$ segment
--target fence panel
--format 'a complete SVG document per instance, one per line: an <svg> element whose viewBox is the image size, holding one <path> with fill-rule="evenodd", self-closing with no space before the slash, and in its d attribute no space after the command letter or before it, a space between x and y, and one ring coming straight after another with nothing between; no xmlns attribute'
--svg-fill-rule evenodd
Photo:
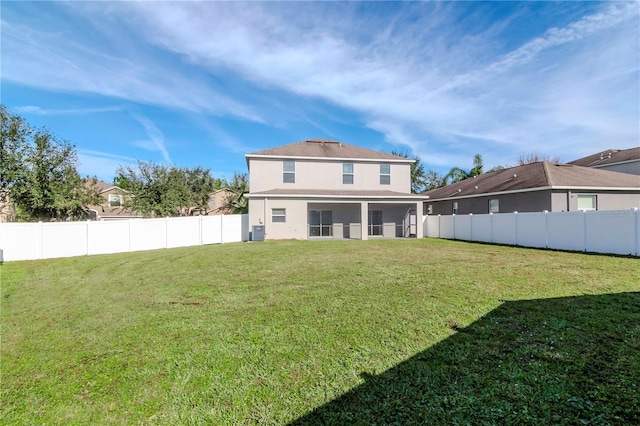
<svg viewBox="0 0 640 426"><path fill-rule="evenodd" d="M516 245L516 217L517 213L500 213L498 214L493 214L492 221L492 227L493 233L492 242L502 244Z"/></svg>
<svg viewBox="0 0 640 426"><path fill-rule="evenodd" d="M88 240L88 254L105 254L125 252L129 251L130 247L129 234L130 220L115 220L113 221L95 222L97 221L87 222L89 239Z"/></svg>
<svg viewBox="0 0 640 426"><path fill-rule="evenodd" d="M42 231L42 258L53 258L86 255L88 246L88 231L87 222L59 222L43 224Z"/></svg>
<svg viewBox="0 0 640 426"><path fill-rule="evenodd" d="M629 231L635 227L637 211L627 210L629 211L591 211L586 213L584 219L586 222L586 251L628 255L629 254L636 254L636 237L635 233Z"/></svg>
<svg viewBox="0 0 640 426"><path fill-rule="evenodd" d="M547 244L546 241L546 213L517 213L516 238L517 236L516 244L521 246L541 248L545 248Z"/></svg>
<svg viewBox="0 0 640 426"><path fill-rule="evenodd" d="M201 245L200 234L200 217L196 216L192 217L170 218L167 222L167 242L166 247L169 248L190 246Z"/></svg>
<svg viewBox="0 0 640 426"><path fill-rule="evenodd" d="M472 233L471 238L473 241L488 242L492 242L492 225L493 215L489 214L484 214L480 215L472 215Z"/></svg>
<svg viewBox="0 0 640 426"><path fill-rule="evenodd" d="M547 213L548 217L547 236L548 244L548 248L567 250L584 251L584 235L585 231L584 224L584 212L578 211L576 212L553 212Z"/></svg>
<svg viewBox="0 0 640 426"><path fill-rule="evenodd" d="M222 216L204 216L202 223L202 244L217 244L222 243Z"/></svg>
<svg viewBox="0 0 640 426"><path fill-rule="evenodd" d="M455 238L459 240L464 240L468 241L471 240L471 231L472 215L456 215L455 222Z"/></svg>
<svg viewBox="0 0 640 426"><path fill-rule="evenodd" d="M238 242L242 241L243 236L242 227L242 223L243 223L241 215L228 215L222 217L222 242L226 243L233 242Z"/></svg>
<svg viewBox="0 0 640 426"><path fill-rule="evenodd" d="M440 238L450 239L454 239L454 221L457 216L452 216L446 215L448 216L440 216Z"/></svg>
<svg viewBox="0 0 640 426"><path fill-rule="evenodd" d="M159 218L157 219L147 219L131 220L130 243L131 251L149 250L163 248L167 247L167 218Z"/></svg>
<svg viewBox="0 0 640 426"><path fill-rule="evenodd" d="M2 223L0 226L0 250L2 250L2 256L0 260L5 261L42 259L42 223Z"/></svg>
<svg viewBox="0 0 640 426"><path fill-rule="evenodd" d="M440 238L440 216L427 215L424 216L423 229L423 233L425 237Z"/></svg>

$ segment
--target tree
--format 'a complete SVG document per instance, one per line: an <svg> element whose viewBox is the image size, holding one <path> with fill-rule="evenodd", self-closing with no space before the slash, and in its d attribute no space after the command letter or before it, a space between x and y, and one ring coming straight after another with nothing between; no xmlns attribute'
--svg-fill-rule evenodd
<svg viewBox="0 0 640 426"><path fill-rule="evenodd" d="M435 171L431 169L425 174L425 178L426 184L424 190L429 191L444 186L444 176Z"/></svg>
<svg viewBox="0 0 640 426"><path fill-rule="evenodd" d="M231 191L231 195L226 201L235 208L235 213L244 214L248 213L248 204L247 200L244 196L245 193L249 192L248 177L246 173L240 173L236 172L231 179L226 181L225 186Z"/></svg>
<svg viewBox="0 0 640 426"><path fill-rule="evenodd" d="M518 165L524 165L533 163L546 161L554 163L560 163L560 157L556 155L551 157L549 154L531 153L527 155L520 155L518 159Z"/></svg>
<svg viewBox="0 0 640 426"><path fill-rule="evenodd" d="M67 141L59 139L45 128L33 128L21 117L12 114L3 105L0 109L2 127L0 141L0 200L3 206L10 203L15 207L15 214L18 219L23 220L77 219L86 218L88 213L84 206L97 200L98 195L94 188L85 185L77 170L78 159L75 147Z"/></svg>
<svg viewBox="0 0 640 426"><path fill-rule="evenodd" d="M411 164L411 192L415 194L419 193L424 191L428 183L426 179L424 167L419 156L417 155L410 157L407 152L401 152L394 149L390 152L393 155L406 158L410 158L416 161Z"/></svg>
<svg viewBox="0 0 640 426"><path fill-rule="evenodd" d="M483 160L481 154L475 154L473 162L473 168L468 171L458 167L453 167L443 178L443 186L453 183L458 182L471 177L477 176L483 173Z"/></svg>
<svg viewBox="0 0 640 426"><path fill-rule="evenodd" d="M114 184L130 192L133 196L125 202L125 207L141 213L146 216L164 217L169 216L188 216L193 208L206 209L212 192L221 187L222 180L211 177L210 170L199 167L191 169L165 165L152 162L138 161L137 166L125 165L118 168L114 180Z"/></svg>

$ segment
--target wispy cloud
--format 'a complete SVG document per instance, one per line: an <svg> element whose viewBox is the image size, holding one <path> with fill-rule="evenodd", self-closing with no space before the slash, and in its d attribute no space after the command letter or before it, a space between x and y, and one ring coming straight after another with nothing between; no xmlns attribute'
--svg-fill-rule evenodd
<svg viewBox="0 0 640 426"><path fill-rule="evenodd" d="M132 117L144 127L146 133L150 140L150 144L142 144L138 143L137 145L146 149L153 150L161 153L166 163L173 164L166 146L164 135L160 129L150 120L146 117L139 114L132 114Z"/></svg>
<svg viewBox="0 0 640 426"><path fill-rule="evenodd" d="M136 159L126 156L122 156L95 150L80 149L78 152L79 166L79 172L81 176L95 176L104 181L110 182L119 166L136 163Z"/></svg>
<svg viewBox="0 0 640 426"><path fill-rule="evenodd" d="M639 116L640 70L640 5L636 2L586 3L580 8L571 3L503 3L500 8L491 3L362 3L158 2L86 3L65 7L65 12L81 19L105 42L99 50L88 40L70 39L54 28L36 28L3 21L3 78L50 89L83 91L187 111L236 117L277 127L285 114L324 128L300 106L315 99L354 113L370 128L382 133L391 144L405 144L432 166L450 166L481 152L490 163L506 163L531 150L574 155L611 146L628 147L640 142ZM221 127L201 125L221 146L236 152L250 148ZM148 118L139 118L154 148L170 161L163 135ZM32 67L29 58L40 57L40 67ZM286 102L277 96L286 92ZM273 103L262 96L274 96Z"/></svg>
<svg viewBox="0 0 640 426"><path fill-rule="evenodd" d="M47 109L36 106L18 106L11 109L16 113L21 114L30 114L47 116L60 115L85 115L106 112L120 111L124 108L118 107L88 108L66 109Z"/></svg>

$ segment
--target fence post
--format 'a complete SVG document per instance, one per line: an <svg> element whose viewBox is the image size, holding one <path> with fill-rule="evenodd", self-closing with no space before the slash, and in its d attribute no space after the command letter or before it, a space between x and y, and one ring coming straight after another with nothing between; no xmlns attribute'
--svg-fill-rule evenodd
<svg viewBox="0 0 640 426"><path fill-rule="evenodd" d="M633 208L633 213L635 217L635 256L639 256L640 258L640 213L637 208Z"/></svg>
<svg viewBox="0 0 640 426"><path fill-rule="evenodd" d="M493 220L494 214L492 211L490 214L489 212L490 218L489 217L490 223L490 235L489 242L492 243L494 242L493 233Z"/></svg>
<svg viewBox="0 0 640 426"><path fill-rule="evenodd" d="M474 237L473 236L473 213L469 213L470 225L470 239L471 241L475 241Z"/></svg>
<svg viewBox="0 0 640 426"><path fill-rule="evenodd" d="M169 217L165 217L165 248L168 248L168 233L169 221Z"/></svg>
<svg viewBox="0 0 640 426"><path fill-rule="evenodd" d="M438 238L441 238L441 214L438 214Z"/></svg>
<svg viewBox="0 0 640 426"><path fill-rule="evenodd" d="M516 247L518 244L518 211L514 211L514 219L515 217L514 223L515 227L514 225L515 230L514 231L514 237Z"/></svg>
<svg viewBox="0 0 640 426"><path fill-rule="evenodd" d="M132 220L134 219L129 219L128 222L128 251L131 252L132 250L132 242L133 238L132 231Z"/></svg>
<svg viewBox="0 0 640 426"><path fill-rule="evenodd" d="M547 248L549 247L548 240L549 235L548 224L548 210L544 210L545 218L545 248Z"/></svg>
<svg viewBox="0 0 640 426"><path fill-rule="evenodd" d="M89 249L90 245L90 220L87 220L86 223L86 255L89 255L90 253Z"/></svg>
<svg viewBox="0 0 640 426"><path fill-rule="evenodd" d="M38 222L39 226L40 232L39 231L40 237L39 258L40 259L44 259L44 228L43 223L44 222L40 221Z"/></svg>
<svg viewBox="0 0 640 426"><path fill-rule="evenodd" d="M583 216L582 214L583 220L583 251L587 252L587 233L588 235L587 228L587 212L586 210L582 210Z"/></svg>
<svg viewBox="0 0 640 426"><path fill-rule="evenodd" d="M224 226L223 224L225 215L223 213L220 218L220 243L223 244L224 242Z"/></svg>

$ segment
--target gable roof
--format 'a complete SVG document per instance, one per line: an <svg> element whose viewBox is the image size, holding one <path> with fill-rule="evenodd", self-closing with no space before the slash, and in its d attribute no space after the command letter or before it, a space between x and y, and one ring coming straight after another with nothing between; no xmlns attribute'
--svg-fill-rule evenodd
<svg viewBox="0 0 640 426"><path fill-rule="evenodd" d="M610 149L575 160L568 163L574 165L588 167L595 167L633 161L640 161L640 147L621 150L617 149Z"/></svg>
<svg viewBox="0 0 640 426"><path fill-rule="evenodd" d="M487 173L446 186L422 193L431 200L459 198L506 192L519 192L548 189L592 189L614 190L627 189L640 191L640 176L572 165L546 162L538 162Z"/></svg>
<svg viewBox="0 0 640 426"><path fill-rule="evenodd" d="M91 178L86 178L84 184L88 189L94 187L98 190L100 194L104 193L113 189L119 190L125 193L129 193L130 192L112 184L109 184L103 181L99 180L95 180Z"/></svg>
<svg viewBox="0 0 640 426"><path fill-rule="evenodd" d="M338 141L323 139L310 139L307 140L251 153L246 155L247 158L258 157L269 157L316 158L347 159L362 160L382 160L394 162L400 162L413 163L415 160L378 151L368 149L346 144Z"/></svg>

